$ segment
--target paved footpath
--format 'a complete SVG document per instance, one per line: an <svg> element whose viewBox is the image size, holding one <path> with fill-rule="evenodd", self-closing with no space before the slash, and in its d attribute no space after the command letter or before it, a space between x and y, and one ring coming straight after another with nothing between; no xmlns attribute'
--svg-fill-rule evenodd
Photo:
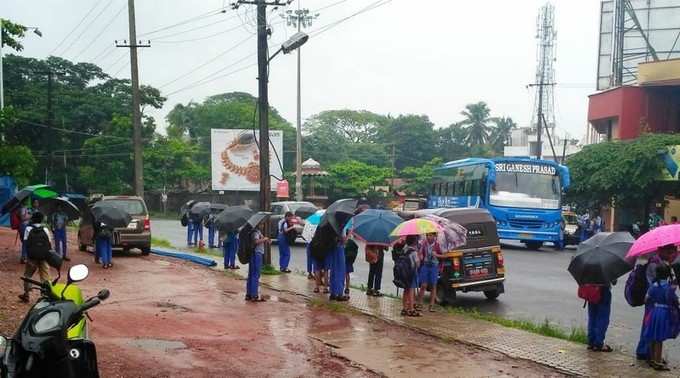
<svg viewBox="0 0 680 378"><path fill-rule="evenodd" d="M657 372L636 361L634 357L616 351L611 353L596 353L587 351L584 345L506 327L482 320L473 319L467 316L440 311L436 313L426 313L420 318L409 318L400 316L401 301L395 298L383 297L379 298L369 297L359 290L351 289L351 300L346 304L361 313L429 335L449 341L455 341L492 351L501 353L510 357L532 361L556 369L569 375L593 377L677 377L680 373L677 368L665 373ZM274 290L296 294L309 299L324 299L328 296L313 293L313 284L304 276L293 274L282 275L261 275L261 284ZM202 257L212 258L219 264L213 269L224 270L220 258L197 254ZM247 269L234 271L241 276L247 275ZM319 335L323 341L325 335Z"/></svg>

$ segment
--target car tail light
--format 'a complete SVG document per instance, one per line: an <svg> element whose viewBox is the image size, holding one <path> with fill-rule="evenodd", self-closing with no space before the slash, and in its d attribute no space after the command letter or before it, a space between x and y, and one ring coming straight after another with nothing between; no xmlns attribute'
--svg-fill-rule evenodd
<svg viewBox="0 0 680 378"><path fill-rule="evenodd" d="M145 216L147 217L144 220L144 230L146 231L150 231L150 220L149 216Z"/></svg>
<svg viewBox="0 0 680 378"><path fill-rule="evenodd" d="M504 258L502 254L503 253L496 253L497 266L499 267L503 267L504 265Z"/></svg>

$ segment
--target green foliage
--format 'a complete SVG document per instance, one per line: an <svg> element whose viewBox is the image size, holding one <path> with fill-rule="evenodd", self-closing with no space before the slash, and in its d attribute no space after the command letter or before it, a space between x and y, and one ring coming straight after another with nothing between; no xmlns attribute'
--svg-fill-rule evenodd
<svg viewBox="0 0 680 378"><path fill-rule="evenodd" d="M613 199L618 206L629 207L636 207L641 204L646 204L656 193L655 181L659 178L663 165L660 153L668 145L675 145L680 144L680 134L650 134L631 141L615 141L586 146L583 150L568 159L567 164L570 170L572 183L567 193L568 200L583 208L594 208L610 204Z"/></svg>
<svg viewBox="0 0 680 378"><path fill-rule="evenodd" d="M250 129L257 128L257 120L256 107L257 99L248 93L238 92L230 92L209 97L202 103L191 102L186 105L177 104L166 117L168 124L167 132L170 137L187 137L202 150L209 151L210 145L211 129ZM278 151L285 169L293 169L295 162L295 128L279 114L275 108L269 107L269 125L272 130L283 130L284 151ZM209 154L195 157L200 163L210 165L210 159Z"/></svg>
<svg viewBox="0 0 680 378"><path fill-rule="evenodd" d="M354 160L349 160L344 162L335 164L328 168L329 175L320 180L329 191L329 197L332 199L351 197L355 198L363 196L372 196L375 192L374 187L385 185L385 180L392 175L391 169L373 166Z"/></svg>
<svg viewBox="0 0 680 378"><path fill-rule="evenodd" d="M435 168L439 167L443 162L441 158L435 158L420 167L408 167L403 170L401 174L402 178L408 179L409 183L404 187L400 189L410 193L423 194L427 194L432 183L432 178Z"/></svg>
<svg viewBox="0 0 680 378"><path fill-rule="evenodd" d="M509 117L500 117L498 118L493 118L493 122L495 123L495 127L492 130L489 139L489 143L492 147L494 152L498 154L498 155L502 155L504 151L504 146L507 145L510 140L512 130L517 127L516 123Z"/></svg>
<svg viewBox="0 0 680 378"><path fill-rule="evenodd" d="M420 165L430 160L435 156L433 147L435 140L434 126L427 116L423 115L401 115L395 118L389 118L389 122L379 128L377 135L379 141L384 144L390 149L394 148L394 166L398 171L408 166L415 166Z"/></svg>
<svg viewBox="0 0 680 378"><path fill-rule="evenodd" d="M153 141L144 149L144 162L145 188L152 190L159 190L165 188L170 191L181 189L183 184L188 181L195 182L207 182L210 178L210 166L205 164L199 164L196 158L201 155L198 145L188 143L182 139L156 135Z"/></svg>
<svg viewBox="0 0 680 378"><path fill-rule="evenodd" d="M264 275L280 275L284 273L280 271L280 270L269 264L266 264L262 266L261 270L261 274Z"/></svg>
<svg viewBox="0 0 680 378"><path fill-rule="evenodd" d="M3 156L0 160L0 175L8 175L13 177L19 187L22 187L29 184L37 163L30 150L24 146L16 146L0 144L0 156Z"/></svg>
<svg viewBox="0 0 680 378"><path fill-rule="evenodd" d="M1 42L3 46L8 46L17 52L23 50L23 46L20 41L25 35L25 33L28 29L24 26L13 22L7 19L1 19L1 28L2 32L1 37Z"/></svg>
<svg viewBox="0 0 680 378"><path fill-rule="evenodd" d="M468 143L472 145L482 145L486 143L492 130L490 123L490 110L485 102L480 102L466 105L466 109L460 113L466 118L460 124L466 127Z"/></svg>
<svg viewBox="0 0 680 378"><path fill-rule="evenodd" d="M164 248L171 248L174 246L166 239L156 237L152 237L151 240L151 245L154 246Z"/></svg>

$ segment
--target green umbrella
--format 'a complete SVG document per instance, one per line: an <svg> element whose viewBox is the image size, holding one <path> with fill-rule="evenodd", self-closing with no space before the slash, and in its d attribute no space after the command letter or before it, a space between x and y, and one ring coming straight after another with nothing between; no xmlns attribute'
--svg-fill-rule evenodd
<svg viewBox="0 0 680 378"><path fill-rule="evenodd" d="M39 199L56 198L59 194L53 190L50 186L42 184L37 184L39 185L35 185L27 186L21 190L27 190L32 192L32 196Z"/></svg>
<svg viewBox="0 0 680 378"><path fill-rule="evenodd" d="M30 197L41 199L55 198L59 195L47 185L32 185L24 188L19 191L5 203L0 211L0 214L10 213L21 206L21 203Z"/></svg>

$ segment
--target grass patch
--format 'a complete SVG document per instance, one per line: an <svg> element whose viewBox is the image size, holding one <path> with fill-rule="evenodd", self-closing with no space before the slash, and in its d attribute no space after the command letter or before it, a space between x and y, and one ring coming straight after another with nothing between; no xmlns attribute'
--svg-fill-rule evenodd
<svg viewBox="0 0 680 378"><path fill-rule="evenodd" d="M151 240L152 247L153 246L168 248L172 248L173 247L171 243L167 240L162 238L152 237Z"/></svg>
<svg viewBox="0 0 680 378"><path fill-rule="evenodd" d="M363 292L366 292L366 287L364 284L360 284L360 285L350 283L350 286L351 288L359 290ZM381 292L382 293L384 297L395 299L401 299L401 297L397 295L394 294Z"/></svg>
<svg viewBox="0 0 680 378"><path fill-rule="evenodd" d="M333 302L326 299L314 298L309 300L309 305L314 308L319 309L325 309L335 313L345 313L353 311L350 307L344 305L339 302Z"/></svg>
<svg viewBox="0 0 680 378"><path fill-rule="evenodd" d="M262 275L280 275L284 273L277 269L272 265L263 265L261 272Z"/></svg>
<svg viewBox="0 0 680 378"><path fill-rule="evenodd" d="M482 313L475 309L464 309L452 307L447 307L447 312L467 316L475 319L488 321L494 323L507 327L523 330L532 333L579 343L583 344L587 344L587 335L584 329L579 327L572 327L570 331L566 331L558 325L551 322L547 319L540 323L525 319L509 319L490 313Z"/></svg>

